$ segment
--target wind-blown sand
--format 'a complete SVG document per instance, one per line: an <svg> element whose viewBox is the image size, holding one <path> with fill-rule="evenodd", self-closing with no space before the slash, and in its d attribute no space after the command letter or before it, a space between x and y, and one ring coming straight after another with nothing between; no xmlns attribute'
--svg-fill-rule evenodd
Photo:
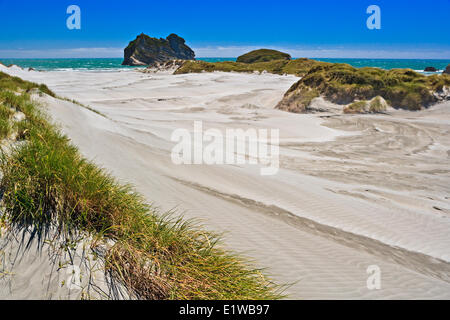
<svg viewBox="0 0 450 320"><path fill-rule="evenodd" d="M44 97L39 99L48 106L48 112L86 156L107 169L124 182L130 182L161 210L176 209L187 217L199 218L209 229L224 233L225 245L253 259L257 267L267 267L267 271L278 283L293 283L287 290L288 297L296 299L407 298L450 299L450 102L419 112L389 110L387 115L344 115L337 111L342 108L319 100L315 101L316 106L330 111L313 114L294 114L272 109L298 77L265 74L207 73L181 75L149 74L133 71L83 72L38 72L0 66L1 71L32 81L45 83L57 94L80 102L100 112L103 116L70 102ZM170 152L175 143L170 141L171 132L178 128L193 129L193 120L202 120L204 128L263 128L280 130L280 169L275 176L261 176L256 165L174 165L171 161ZM377 264L381 270L381 290L368 290L366 268Z"/></svg>

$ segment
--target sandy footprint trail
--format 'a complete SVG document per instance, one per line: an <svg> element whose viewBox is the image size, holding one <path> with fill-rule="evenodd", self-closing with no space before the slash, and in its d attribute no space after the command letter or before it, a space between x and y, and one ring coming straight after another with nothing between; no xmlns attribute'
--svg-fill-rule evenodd
<svg viewBox="0 0 450 320"><path fill-rule="evenodd" d="M163 210L176 208L188 217L200 218L211 229L225 233L225 245L254 259L257 265L266 267L278 282L293 283L288 292L290 298L368 298L450 298L450 204L449 195L450 105L443 105L421 112L390 111L390 115L360 116L336 114L330 104L330 112L305 115L292 114L272 109L296 78L291 76L230 74L222 73L180 75L144 74L137 72L25 72L9 69L25 79L45 83L58 94L75 99L101 112L105 117L68 102L45 98L49 112L86 156L107 168L124 181L133 183L151 201ZM193 120L202 120L205 128L276 128L280 129L281 168L276 176L260 176L258 166L242 165L173 165L170 159L172 130L179 128L193 129ZM377 264L381 270L381 290L368 290L366 268Z"/></svg>

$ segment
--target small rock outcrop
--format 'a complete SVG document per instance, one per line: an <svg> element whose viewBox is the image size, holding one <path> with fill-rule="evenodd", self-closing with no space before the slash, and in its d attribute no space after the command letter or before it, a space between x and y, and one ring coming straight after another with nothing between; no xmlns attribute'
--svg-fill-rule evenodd
<svg viewBox="0 0 450 320"><path fill-rule="evenodd" d="M172 74L182 66L185 62L185 60L168 60L170 61L160 62L156 62L144 69L139 71L143 73L165 73Z"/></svg>
<svg viewBox="0 0 450 320"><path fill-rule="evenodd" d="M450 63L443 72L443 74L450 74Z"/></svg>
<svg viewBox="0 0 450 320"><path fill-rule="evenodd" d="M247 63L265 62L275 60L289 60L292 58L289 54L281 52L276 50L266 49L258 49L260 50L255 50L247 53L238 57L236 61L236 62Z"/></svg>
<svg viewBox="0 0 450 320"><path fill-rule="evenodd" d="M435 72L438 70L434 67L433 67L429 66L431 67L427 67L423 70L426 72Z"/></svg>
<svg viewBox="0 0 450 320"><path fill-rule="evenodd" d="M124 50L124 60L122 65L136 66L147 65L151 65L177 59L186 60L195 60L195 53L190 47L185 44L185 40L175 34L171 34L165 39L161 38L159 39L150 37L142 33L143 34L138 35L136 39L130 42L128 46Z"/></svg>
<svg viewBox="0 0 450 320"><path fill-rule="evenodd" d="M435 92L434 95L438 101L446 101L450 100L450 86L443 86L443 87Z"/></svg>

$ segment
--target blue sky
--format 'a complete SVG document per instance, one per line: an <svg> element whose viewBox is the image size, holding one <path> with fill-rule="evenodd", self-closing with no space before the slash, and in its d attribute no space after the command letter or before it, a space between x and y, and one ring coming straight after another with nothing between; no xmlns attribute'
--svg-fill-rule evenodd
<svg viewBox="0 0 450 320"><path fill-rule="evenodd" d="M176 33L186 39L187 43L196 51L198 57L232 57L255 48L268 47L288 51L292 56L323 57L413 58L450 58L450 0L434 0L430 1L404 0L343 0L339 1L321 0L280 0L272 1L258 0L196 1L108 0L59 0L23 1L0 0L0 57L6 58L83 57L122 57L124 47L141 32L157 37L165 37L171 33ZM66 27L67 7L73 3L81 8L81 30L70 30ZM381 30L369 30L366 26L366 21L369 16L366 12L367 7L374 4L381 8Z"/></svg>

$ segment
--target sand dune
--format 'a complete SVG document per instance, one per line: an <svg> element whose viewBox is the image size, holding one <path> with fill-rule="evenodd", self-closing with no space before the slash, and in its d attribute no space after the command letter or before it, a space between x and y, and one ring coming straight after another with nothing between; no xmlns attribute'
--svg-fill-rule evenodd
<svg viewBox="0 0 450 320"><path fill-rule="evenodd" d="M32 230L24 229L1 230L0 245L0 299L25 299L29 300L42 299L68 300L81 299L124 299L128 297L124 288L110 277L104 270L103 259L97 259L92 250L95 247L96 254L100 255L106 250L103 246L93 246L91 237L81 234L70 239L75 240L79 241L75 247L71 247L65 238L57 234L56 230L50 230L42 237Z"/></svg>
<svg viewBox="0 0 450 320"><path fill-rule="evenodd" d="M220 73L208 73L183 75L147 74L132 71L110 72L32 72L1 67L8 72L32 81L45 83L59 95L76 100L100 112L103 116L73 103L48 97L38 98L48 106L48 112L86 156L109 170L123 181L133 183L148 199L163 210L177 209L188 217L200 218L209 229L224 233L225 244L253 259L258 267L264 267L279 282L292 284L287 291L289 297L307 299L450 298L450 168L450 104L439 105L421 112L390 111L385 115L342 115L338 107L319 100L315 104L330 111L313 114L293 114L272 109L297 77L290 76ZM184 128L193 131L193 120L202 120L205 128L272 128L280 130L280 169L275 176L260 176L258 167L253 165L175 165L171 162L170 153L174 143L169 140L173 129ZM368 265L378 265L381 270L381 290L369 290L366 286Z"/></svg>

